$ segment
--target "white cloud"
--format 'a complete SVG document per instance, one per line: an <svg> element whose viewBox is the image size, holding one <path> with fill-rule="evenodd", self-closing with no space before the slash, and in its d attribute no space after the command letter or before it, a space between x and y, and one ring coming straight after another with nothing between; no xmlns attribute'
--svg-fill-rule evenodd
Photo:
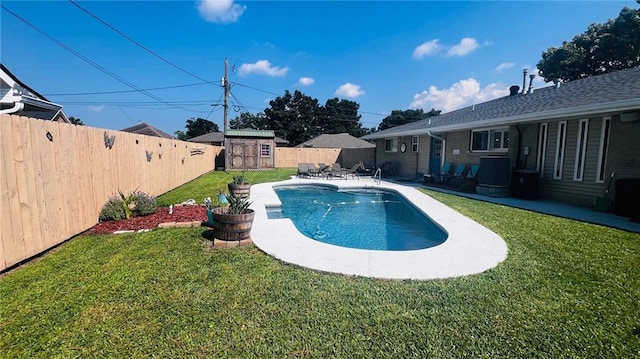
<svg viewBox="0 0 640 359"><path fill-rule="evenodd" d="M288 67L281 68L276 66L272 66L268 60L260 60L252 64L242 64L239 69L239 76L247 76L251 74L261 74L273 77L281 77L286 75L289 70Z"/></svg>
<svg viewBox="0 0 640 359"><path fill-rule="evenodd" d="M506 62L502 63L496 67L495 71L499 73L505 70L513 68L515 65L515 63L511 62Z"/></svg>
<svg viewBox="0 0 640 359"><path fill-rule="evenodd" d="M413 54L413 58L417 59L421 59L426 56L433 55L437 54L442 49L442 45L439 44L439 39L435 39L423 43L415 48Z"/></svg>
<svg viewBox="0 0 640 359"><path fill-rule="evenodd" d="M316 81L312 78L308 77L301 77L298 82L299 84L303 86L307 86L311 85Z"/></svg>
<svg viewBox="0 0 640 359"><path fill-rule="evenodd" d="M89 105L91 106L87 106L87 109L92 112L101 112L105 107L105 105Z"/></svg>
<svg viewBox="0 0 640 359"><path fill-rule="evenodd" d="M479 48L479 44L477 42L474 38L463 38L458 44L451 47L449 49L447 52L447 56L464 56L470 53Z"/></svg>
<svg viewBox="0 0 640 359"><path fill-rule="evenodd" d="M490 84L483 89L481 88L479 83L473 78L459 81L447 89L441 90L434 86L430 86L429 89L414 95L410 108L422 108L426 110L433 108L440 110L444 113L452 111L475 103L479 103L507 95L509 91L507 87L499 83L494 83Z"/></svg>
<svg viewBox="0 0 640 359"><path fill-rule="evenodd" d="M236 22L244 12L246 9L246 5L235 4L233 0L199 0L197 3L197 9L201 17L210 22L224 24Z"/></svg>
<svg viewBox="0 0 640 359"><path fill-rule="evenodd" d="M365 94L365 91L361 89L361 87L357 85L349 83L346 83L342 85L335 91L335 95L350 98L355 98L361 96Z"/></svg>

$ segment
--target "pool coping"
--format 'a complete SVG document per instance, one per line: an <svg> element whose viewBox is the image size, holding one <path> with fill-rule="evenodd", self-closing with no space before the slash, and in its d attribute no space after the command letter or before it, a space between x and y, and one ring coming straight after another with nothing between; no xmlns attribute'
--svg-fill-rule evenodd
<svg viewBox="0 0 640 359"><path fill-rule="evenodd" d="M293 178L289 180L251 185L251 207L255 212L251 236L254 244L264 252L285 262L316 270L340 274L387 279L402 279L425 280L457 277L480 273L496 266L506 258L508 250L505 241L492 231L412 187L384 181L377 182L369 178L365 178L357 180ZM338 189L361 188L379 188L394 191L412 203L446 232L449 236L445 242L437 246L419 250L401 251L366 250L341 247L317 241L303 235L289 218L267 219L267 207L279 207L281 203L273 188L275 186L304 185L310 184L326 186Z"/></svg>

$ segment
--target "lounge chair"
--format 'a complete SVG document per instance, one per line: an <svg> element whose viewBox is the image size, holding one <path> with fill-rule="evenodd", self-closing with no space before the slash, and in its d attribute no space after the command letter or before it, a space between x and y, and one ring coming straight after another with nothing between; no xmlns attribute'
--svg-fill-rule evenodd
<svg viewBox="0 0 640 359"><path fill-rule="evenodd" d="M470 166L465 179L472 180L478 179L477 178L480 165L478 164L472 164Z"/></svg>
<svg viewBox="0 0 640 359"><path fill-rule="evenodd" d="M330 177L338 177L343 178L345 175L345 171L344 171L339 163L334 163L329 171L326 172L329 178Z"/></svg>
<svg viewBox="0 0 640 359"><path fill-rule="evenodd" d="M437 176L438 180L443 183L448 180L451 176L451 171L453 167L453 163L448 162L444 163L440 171L440 172Z"/></svg>
<svg viewBox="0 0 640 359"><path fill-rule="evenodd" d="M345 177L347 178L350 176L353 178L360 178L357 176L357 172L360 168L364 169L364 164L361 162L359 162L357 163L349 169L344 170Z"/></svg>
<svg viewBox="0 0 640 359"><path fill-rule="evenodd" d="M307 163L298 163L297 177L310 177L309 168Z"/></svg>
<svg viewBox="0 0 640 359"><path fill-rule="evenodd" d="M465 177L466 176L467 164L462 163L464 164L458 164L455 169L455 170L451 176L450 180L450 184L454 185L455 186L460 186L462 185L462 181Z"/></svg>

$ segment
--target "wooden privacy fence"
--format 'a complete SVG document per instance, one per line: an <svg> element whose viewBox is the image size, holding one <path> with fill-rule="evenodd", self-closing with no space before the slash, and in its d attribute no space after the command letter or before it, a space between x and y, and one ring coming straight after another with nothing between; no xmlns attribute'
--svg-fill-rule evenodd
<svg viewBox="0 0 640 359"><path fill-rule="evenodd" d="M214 159L223 148L213 146L129 133L7 115L0 115L0 271L41 252L93 226L97 221L99 212L110 196L117 194L119 190L128 193L136 189L154 195L159 195L214 169Z"/></svg>
<svg viewBox="0 0 640 359"><path fill-rule="evenodd" d="M362 160L366 164L375 163L374 156L375 149L350 149L328 148L297 148L277 147L275 160L277 168L288 167L297 167L299 163L319 163L332 164L338 162L344 167L350 167Z"/></svg>

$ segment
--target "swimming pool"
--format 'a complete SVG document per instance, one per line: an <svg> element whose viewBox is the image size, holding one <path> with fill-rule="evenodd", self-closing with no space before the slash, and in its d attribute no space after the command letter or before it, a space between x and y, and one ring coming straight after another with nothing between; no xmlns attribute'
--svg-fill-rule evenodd
<svg viewBox="0 0 640 359"><path fill-rule="evenodd" d="M423 249L438 245L446 240L447 234L422 213L398 194L386 190L374 189L348 189L339 191L334 188L319 186L285 186L273 188L282 202L281 211L267 211L269 218L290 218L299 231L309 237L322 242L343 247L373 250L389 250L394 251Z"/></svg>
<svg viewBox="0 0 640 359"><path fill-rule="evenodd" d="M294 178L284 181L251 185L251 209L256 211L251 233L251 240L261 251L284 262L319 271L377 278L422 280L448 278L480 273L496 266L507 257L507 244L494 232L419 191L413 187L401 184L364 178L351 180L337 180L298 178ZM375 250L351 248L329 244L312 239L301 232L290 218L274 218L272 209L282 207L282 202L274 190L282 186L310 184L342 191L357 190L384 190L396 193L424 213L443 230L448 234L447 240L438 245L424 249L410 250Z"/></svg>

